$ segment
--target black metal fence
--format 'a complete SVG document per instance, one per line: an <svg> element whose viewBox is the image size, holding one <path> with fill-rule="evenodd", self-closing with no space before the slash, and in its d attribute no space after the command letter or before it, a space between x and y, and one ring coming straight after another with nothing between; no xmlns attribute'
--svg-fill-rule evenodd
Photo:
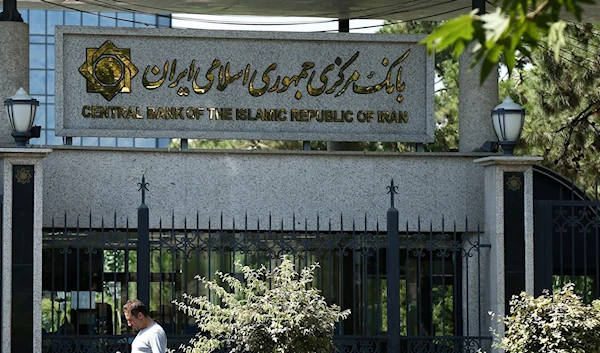
<svg viewBox="0 0 600 353"><path fill-rule="evenodd" d="M589 303L594 300L600 298L600 200L598 190L598 179L589 183L587 190L576 185L574 181L565 178L549 169L539 166L534 166L534 201L535 285L535 294L539 295L545 290L556 291L568 283L573 283L577 292L585 303Z"/></svg>
<svg viewBox="0 0 600 353"><path fill-rule="evenodd" d="M552 201L536 201L536 231L535 235L536 247L536 291L538 295L543 289L556 290L568 283L575 283L575 290L581 295L584 302L588 303L600 297L600 201L582 200L556 200Z"/></svg>
<svg viewBox="0 0 600 353"><path fill-rule="evenodd" d="M235 272L235 261L253 266L264 265L269 268L277 266L282 255L292 255L297 266L302 267L317 262L321 265L314 282L328 300L352 311L351 316L336 327L335 343L341 352L472 352L488 347L491 341L486 320L487 310L481 298L485 296L481 266L490 245L483 245L478 225L471 229L468 223L442 222L441 228L415 220L399 227L397 212L393 206L394 185L390 189L392 205L388 213L387 232L380 231L379 223L364 217L359 228L354 220L349 223L340 216L339 227L333 230L331 222L317 218L314 230L305 225L298 230L296 218L288 227L281 221L269 219L266 225L246 219L226 229L224 218L201 225L200 217L185 220L183 229L175 226L176 215L171 215L169 224L161 223L157 229L148 229L148 209L142 200L137 227L116 227L117 215L110 221L93 224L92 216L62 215L61 224L76 224L75 227L51 227L43 231L43 352L129 352L132 337L120 308L129 299L137 297L148 303L153 316L167 332L169 347L176 349L198 331L193 319L176 310L173 299L181 299L183 293L209 295L193 277L197 275L212 278L216 271Z"/></svg>

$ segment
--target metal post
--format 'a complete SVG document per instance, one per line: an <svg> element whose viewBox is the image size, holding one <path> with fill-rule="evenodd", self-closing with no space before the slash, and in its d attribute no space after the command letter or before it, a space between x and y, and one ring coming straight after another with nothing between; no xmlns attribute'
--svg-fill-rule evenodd
<svg viewBox="0 0 600 353"><path fill-rule="evenodd" d="M552 212L552 201L534 201L534 226L535 230L534 237L534 242L535 246L534 251L535 270L534 277L534 295L539 296L545 289L552 290L553 267L552 236L553 219Z"/></svg>
<svg viewBox="0 0 600 353"><path fill-rule="evenodd" d="M398 211L394 206L394 195L398 193L392 178L390 186L387 187L391 198L391 205L387 212L387 246L386 263L388 308L387 306L388 322L388 352L400 352L400 275L399 260L400 256L399 245L399 228Z"/></svg>
<svg viewBox="0 0 600 353"><path fill-rule="evenodd" d="M360 144L356 142L331 141L330 141L327 141L327 151L359 151L362 149ZM338 18L338 33L349 33L350 29L350 18ZM340 12L340 17L348 16L348 11L346 10Z"/></svg>
<svg viewBox="0 0 600 353"><path fill-rule="evenodd" d="M3 11L0 15L0 21L1 21L24 22L22 18L20 13L17 10L16 0L4 0L3 3Z"/></svg>
<svg viewBox="0 0 600 353"><path fill-rule="evenodd" d="M472 10L477 9L480 11L477 13L481 14L485 14L486 13L485 6L486 0L472 0Z"/></svg>
<svg viewBox="0 0 600 353"><path fill-rule="evenodd" d="M338 19L338 32L341 33L349 33L350 26L349 23L349 18L342 18Z"/></svg>
<svg viewBox="0 0 600 353"><path fill-rule="evenodd" d="M149 185L145 181L145 176L142 176L142 183L138 183L139 189L142 193L142 202L138 209L138 232L137 255L137 298L150 307L150 250L149 227L149 210L145 203L145 192L150 190L146 187Z"/></svg>

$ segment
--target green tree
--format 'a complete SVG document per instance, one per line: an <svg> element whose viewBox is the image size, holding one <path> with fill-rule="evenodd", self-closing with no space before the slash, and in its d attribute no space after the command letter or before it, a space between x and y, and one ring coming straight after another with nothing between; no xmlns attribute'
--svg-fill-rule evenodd
<svg viewBox="0 0 600 353"><path fill-rule="evenodd" d="M600 328L600 313L597 302L592 305L583 304L580 296L575 293L573 284L567 284L559 291L553 294L547 292L535 298L524 293L518 296L513 296L510 302L510 313L498 320L505 325L506 329L503 337L496 334L494 346L506 351L523 353L546 352L582 352L591 353L600 352L600 336L598 332Z"/></svg>
<svg viewBox="0 0 600 353"><path fill-rule="evenodd" d="M243 275L243 281L230 274L217 272L220 281L197 278L220 302L214 303L206 296L196 296L184 295L184 301L174 301L180 310L195 318L200 331L183 351L190 353L209 353L227 347L232 348L231 352L281 353L293 352L298 353L329 353L334 349L333 338L335 324L350 314L349 310L342 311L338 306L328 304L318 289L313 287L314 273L319 264L313 264L297 272L291 257L282 257L282 263L272 271L263 266L257 269L235 263Z"/></svg>
<svg viewBox="0 0 600 353"><path fill-rule="evenodd" d="M451 48L454 56L458 56L473 45L475 63L482 63L481 82L491 73L493 68L503 59L509 73L517 66L516 58L521 55L528 56L540 49L550 48L554 54L555 61L559 59L560 50L565 40L563 33L567 23L559 18L565 13L571 14L580 22L583 9L581 4L593 4L595 0L496 0L493 5L497 7L496 12L480 15L476 9L468 14L449 20L429 35L423 42L431 53Z"/></svg>
<svg viewBox="0 0 600 353"><path fill-rule="evenodd" d="M521 144L516 153L526 155L538 155L544 157L544 165L575 181L577 185L590 189L595 188L595 178L600 167L600 160L597 156L600 152L600 134L596 125L600 112L600 92L596 89L600 84L598 72L600 68L600 40L597 35L598 27L590 24L569 24L565 29L565 48L561 53L561 60L557 62L551 49L539 50L531 57L531 65L518 69L517 74L502 83L500 87L501 94L508 95L524 106L527 112Z"/></svg>

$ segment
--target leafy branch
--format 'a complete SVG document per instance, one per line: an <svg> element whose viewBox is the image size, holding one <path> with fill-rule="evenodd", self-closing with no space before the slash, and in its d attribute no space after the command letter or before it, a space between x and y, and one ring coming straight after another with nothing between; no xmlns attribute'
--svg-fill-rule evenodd
<svg viewBox="0 0 600 353"><path fill-rule="evenodd" d="M563 126L555 131L556 134L566 131L563 143L563 150L561 154L555 162L556 163L560 160L564 160L568 158L571 145L574 137L579 136L577 132L585 130L588 128L592 128L598 136L598 130L595 123L588 120L593 115L599 113L600 107L600 101L594 100L573 119ZM582 157L582 146L583 144L580 140L577 144L579 154L571 158L576 162Z"/></svg>
<svg viewBox="0 0 600 353"><path fill-rule="evenodd" d="M582 9L581 3L593 4L595 0L547 0L540 2L533 0L504 0L494 13L480 14L478 9L448 21L435 30L420 43L426 45L429 53L433 53L452 48L452 53L456 58L472 46L473 65L481 63L481 71L480 82L483 82L497 64L503 59L509 73L515 68L517 57L522 55L529 56L538 49L538 42L543 38L547 38L548 45L553 50L556 61L560 56L560 50L565 42L563 32L567 24L559 18L560 13L567 12L575 16L576 20L581 20Z"/></svg>
<svg viewBox="0 0 600 353"><path fill-rule="evenodd" d="M210 280L200 277L195 277L217 299L212 301L206 296L196 296L185 294L182 301L175 300L178 309L195 319L199 329L198 334L190 341L190 345L181 347L185 353L210 353L228 348L233 352L276 353L294 352L299 353L329 353L335 350L333 343L333 336L336 323L350 316L350 310L342 311L339 306L328 303L318 290L312 286L315 270L320 266L316 263L296 272L292 257L284 256L280 265L271 271L262 266L257 270L236 262L235 264L243 276L243 281L230 274L216 272L218 280Z"/></svg>
<svg viewBox="0 0 600 353"><path fill-rule="evenodd" d="M599 352L600 337L597 333L600 328L600 312L598 308L600 304L597 300L591 305L584 303L580 295L575 292L575 287L572 282L563 287L560 291L553 293L546 291L540 296L535 298L523 292L518 296L513 296L510 302L510 313L503 317L497 317L499 323L504 324L506 329L503 337L493 330L495 338L493 346L506 351L523 353L546 352L578 352L595 353Z"/></svg>

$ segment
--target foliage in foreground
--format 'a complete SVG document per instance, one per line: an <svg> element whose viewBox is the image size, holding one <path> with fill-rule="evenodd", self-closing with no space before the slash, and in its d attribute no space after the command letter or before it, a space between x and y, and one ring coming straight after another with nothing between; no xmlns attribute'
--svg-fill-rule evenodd
<svg viewBox="0 0 600 353"><path fill-rule="evenodd" d="M475 10L468 14L457 17L446 22L421 42L426 45L430 53L452 48L453 54L457 57L474 43L474 61L482 63L481 82L492 72L495 65L499 63L502 57L509 72L516 66L516 57L519 53L527 56L539 49L550 48L555 54L556 61L565 40L563 32L567 23L560 18L566 13L572 15L580 22L584 9L582 5L595 3L595 0L495 0L492 4L497 8L495 12L481 15Z"/></svg>
<svg viewBox="0 0 600 353"><path fill-rule="evenodd" d="M600 306L597 300L591 305L584 304L580 296L575 293L573 284L569 283L559 291L553 294L546 292L536 298L525 293L513 297L510 302L510 314L498 320L505 325L505 332L504 337L500 337L495 332L496 340L494 346L506 351L524 353L542 352L555 353L584 353L593 353L600 352Z"/></svg>
<svg viewBox="0 0 600 353"><path fill-rule="evenodd" d="M217 272L216 276L224 286L220 285L216 280L196 277L220 303L214 303L206 296L197 297L185 294L184 301L174 301L179 309L195 319L199 328L199 333L190 341L190 345L182 348L187 353L208 353L227 347L232 348L231 352L300 353L307 352L328 353L334 350L333 339L335 324L349 315L349 310L342 311L337 305L329 305L318 289L312 286L315 270L319 267L318 262L297 272L291 258L283 256L281 264L270 272L263 266L257 270L242 265L238 262L234 263L244 276L242 282L230 274Z"/></svg>

